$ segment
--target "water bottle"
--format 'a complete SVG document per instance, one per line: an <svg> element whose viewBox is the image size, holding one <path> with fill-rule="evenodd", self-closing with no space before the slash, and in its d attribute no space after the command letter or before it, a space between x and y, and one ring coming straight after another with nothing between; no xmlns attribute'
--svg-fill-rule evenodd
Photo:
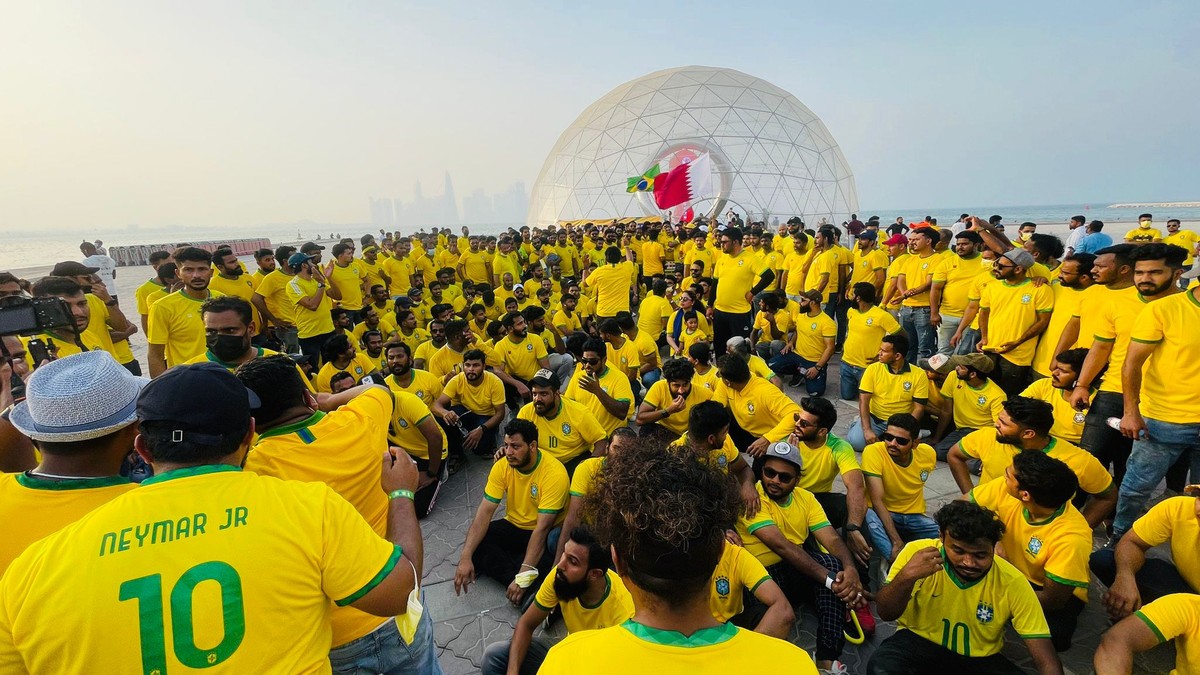
<svg viewBox="0 0 1200 675"><path fill-rule="evenodd" d="M1121 418L1113 416L1106 419L1106 422L1109 427L1115 430L1120 431ZM1144 440L1148 439L1148 435L1147 430L1143 429L1138 432L1138 437L1140 440Z"/></svg>

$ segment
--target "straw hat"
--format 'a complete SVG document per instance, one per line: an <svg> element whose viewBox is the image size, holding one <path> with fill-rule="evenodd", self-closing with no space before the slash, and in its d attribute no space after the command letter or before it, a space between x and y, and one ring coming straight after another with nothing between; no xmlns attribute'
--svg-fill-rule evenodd
<svg viewBox="0 0 1200 675"><path fill-rule="evenodd" d="M10 415L10 421L18 430L35 441L58 442L75 442L98 438L120 429L136 421L136 405L139 393L150 380L132 375L105 351L89 351L55 360L38 368L27 382L25 401L15 406Z"/></svg>

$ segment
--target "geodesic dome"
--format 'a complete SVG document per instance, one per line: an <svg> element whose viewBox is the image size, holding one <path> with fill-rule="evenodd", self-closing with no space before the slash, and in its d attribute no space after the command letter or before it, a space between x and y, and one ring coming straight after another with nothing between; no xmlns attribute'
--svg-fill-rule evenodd
<svg viewBox="0 0 1200 675"><path fill-rule="evenodd" d="M838 224L858 209L854 178L845 158L821 120L791 94L767 82L732 69L689 66L655 72L618 86L584 110L559 138L544 163L532 191L527 225L544 227L559 221L661 215L650 192L626 192L628 178L642 175L656 163L664 172L707 151L712 159L714 194L675 208L669 215L675 220L690 205L697 215L716 216L731 208L750 220L781 221L797 215L812 223L822 218Z"/></svg>

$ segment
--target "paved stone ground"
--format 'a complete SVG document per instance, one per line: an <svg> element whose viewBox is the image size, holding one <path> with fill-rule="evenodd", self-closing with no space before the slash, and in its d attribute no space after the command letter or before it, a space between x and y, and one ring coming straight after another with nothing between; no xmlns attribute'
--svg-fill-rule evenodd
<svg viewBox="0 0 1200 675"><path fill-rule="evenodd" d="M435 636L441 667L449 675L479 672L483 648L491 642L510 638L520 612L506 601L501 585L489 579L479 579L464 596L454 596L453 577L467 529L482 497L482 491L489 465L473 458L443 487L434 512L421 524L425 540L425 574L426 607L435 621ZM1109 624L1100 602L1101 593L1099 583L1093 580L1090 603L1081 616L1073 647L1061 655L1067 673L1079 675L1093 672L1092 657L1101 633ZM876 635L859 646L847 645L842 659L851 673L865 673L867 662L876 646L895 631L894 623L878 621ZM940 464L927 483L927 500L930 513L960 495L946 464ZM1138 657L1134 673L1167 673L1174 665L1174 648L1168 644ZM815 647L816 620L812 610L802 607L797 610L799 619L790 636L792 642L811 652ZM1029 672L1033 672L1028 654L1011 629L1004 653ZM843 435L856 415L857 407L849 402L836 400L840 419L834 433ZM830 366L829 395L836 398L838 376L836 363ZM798 402L803 396L803 391L788 388L787 393ZM562 636L561 621L550 634ZM1103 531L1096 538L1098 548L1103 543ZM845 490L838 479L834 490Z"/></svg>

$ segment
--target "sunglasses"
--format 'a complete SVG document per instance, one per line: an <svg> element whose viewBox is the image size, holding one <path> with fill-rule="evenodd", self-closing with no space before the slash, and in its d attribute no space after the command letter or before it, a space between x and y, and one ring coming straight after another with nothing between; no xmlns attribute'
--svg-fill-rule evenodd
<svg viewBox="0 0 1200 675"><path fill-rule="evenodd" d="M597 365L603 361L599 358L590 358L592 359L585 358L581 358L581 363L588 365Z"/></svg>
<svg viewBox="0 0 1200 675"><path fill-rule="evenodd" d="M777 471L769 467L763 467L762 472L763 476L769 479L778 480L782 482L789 482L796 478L796 474L787 472L783 472Z"/></svg>
<svg viewBox="0 0 1200 675"><path fill-rule="evenodd" d="M890 433L885 432L879 436L884 442L894 442L900 445L907 445L911 443L913 439L907 438L903 438Z"/></svg>

